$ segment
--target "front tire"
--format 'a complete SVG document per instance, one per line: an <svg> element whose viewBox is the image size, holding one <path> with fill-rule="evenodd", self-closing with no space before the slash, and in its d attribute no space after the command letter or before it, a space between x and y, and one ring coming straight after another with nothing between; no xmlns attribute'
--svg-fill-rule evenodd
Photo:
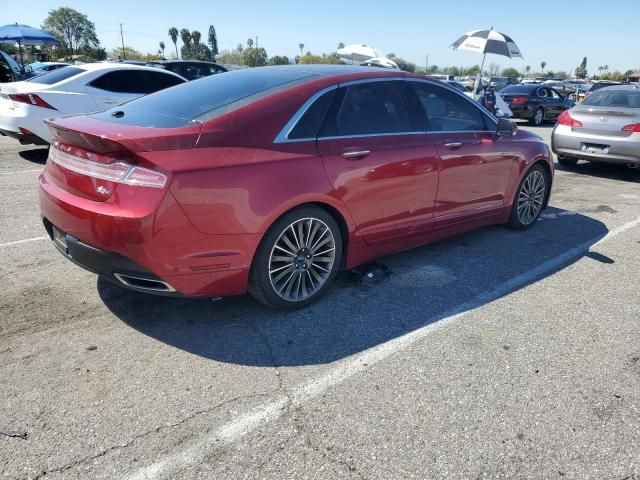
<svg viewBox="0 0 640 480"><path fill-rule="evenodd" d="M508 224L510 228L518 230L524 230L532 227L537 221L543 208L549 186L549 181L545 170L541 165L536 164L527 171L519 185L515 195Z"/></svg>
<svg viewBox="0 0 640 480"><path fill-rule="evenodd" d="M534 113L530 121L530 123L534 126L541 126L544 121L544 109L540 106Z"/></svg>
<svg viewBox="0 0 640 480"><path fill-rule="evenodd" d="M333 217L321 208L313 206L303 206L287 213L275 222L265 235L258 248L252 264L249 283L249 293L258 301L274 309L291 310L302 308L318 300L329 290L341 265L342 255L342 235L339 227Z"/></svg>

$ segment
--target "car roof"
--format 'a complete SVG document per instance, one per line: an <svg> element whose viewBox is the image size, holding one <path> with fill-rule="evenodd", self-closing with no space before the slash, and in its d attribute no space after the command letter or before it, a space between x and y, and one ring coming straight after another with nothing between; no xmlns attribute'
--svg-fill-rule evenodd
<svg viewBox="0 0 640 480"><path fill-rule="evenodd" d="M606 89L610 91L612 90L625 91L640 91L640 85L636 84L608 84L610 85L599 90L601 90ZM607 83L604 84L607 85Z"/></svg>
<svg viewBox="0 0 640 480"><path fill-rule="evenodd" d="M188 64L192 64L221 65L215 62L196 60L151 60L145 63L148 64L183 64L181 63Z"/></svg>
<svg viewBox="0 0 640 480"><path fill-rule="evenodd" d="M120 69L139 70L143 70L156 72L159 70L156 68L144 65L133 64L117 62L101 62L99 63L89 63L77 65L69 65L75 68L79 68L91 72L102 70L113 69L113 70ZM182 78L181 76L169 71L163 70L166 73L172 74Z"/></svg>

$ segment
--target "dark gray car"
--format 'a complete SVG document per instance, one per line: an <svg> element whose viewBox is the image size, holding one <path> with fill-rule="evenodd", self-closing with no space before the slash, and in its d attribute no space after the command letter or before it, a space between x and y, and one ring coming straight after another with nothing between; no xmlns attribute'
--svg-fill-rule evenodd
<svg viewBox="0 0 640 480"><path fill-rule="evenodd" d="M558 156L558 163L567 166L574 166L579 159L600 162L624 164L632 168L640 168L640 85L618 85L600 89L592 93L581 103L560 115L552 133L552 149Z"/></svg>

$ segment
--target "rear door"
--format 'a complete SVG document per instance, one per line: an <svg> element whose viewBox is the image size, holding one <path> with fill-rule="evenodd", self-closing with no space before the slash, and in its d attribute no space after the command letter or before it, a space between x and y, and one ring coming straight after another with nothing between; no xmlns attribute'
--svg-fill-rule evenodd
<svg viewBox="0 0 640 480"><path fill-rule="evenodd" d="M110 108L134 99L146 94L149 92L149 88L144 70L137 70L119 69L104 73L86 85L86 89L100 107L105 108Z"/></svg>
<svg viewBox="0 0 640 480"><path fill-rule="evenodd" d="M431 229L438 181L438 160L435 147L419 132L415 131L403 91L403 81L386 80L362 81L345 84L339 88L319 133L317 143L328 177L356 223L360 232L369 244L378 244L421 233Z"/></svg>
<svg viewBox="0 0 640 480"><path fill-rule="evenodd" d="M432 143L436 146L439 156L439 184L435 207L435 216L436 226L444 226L461 221L473 220L475 216L493 212L503 207L506 193L516 161L518 157L509 141L505 138L500 138L495 135L496 123L473 101L464 96L431 82L411 81L425 116L425 130Z"/></svg>

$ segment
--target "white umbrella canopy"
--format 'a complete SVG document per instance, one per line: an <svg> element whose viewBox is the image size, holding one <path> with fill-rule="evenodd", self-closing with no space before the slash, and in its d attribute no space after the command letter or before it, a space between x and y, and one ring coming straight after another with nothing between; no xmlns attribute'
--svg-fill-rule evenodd
<svg viewBox="0 0 640 480"><path fill-rule="evenodd" d="M378 57L384 57L384 54L379 50L364 44L353 44L337 50L337 55L342 58L358 62L364 62L370 59Z"/></svg>
<svg viewBox="0 0 640 480"><path fill-rule="evenodd" d="M486 30L474 30L469 32L462 36L451 45L455 49L463 49L485 54L489 53L506 56L510 58L518 57L523 58L520 50L512 38L502 33L496 31L492 29Z"/></svg>
<svg viewBox="0 0 640 480"><path fill-rule="evenodd" d="M395 62L388 58L384 57L375 57L361 63L361 65L366 66L373 66L392 69L399 69L399 66Z"/></svg>

